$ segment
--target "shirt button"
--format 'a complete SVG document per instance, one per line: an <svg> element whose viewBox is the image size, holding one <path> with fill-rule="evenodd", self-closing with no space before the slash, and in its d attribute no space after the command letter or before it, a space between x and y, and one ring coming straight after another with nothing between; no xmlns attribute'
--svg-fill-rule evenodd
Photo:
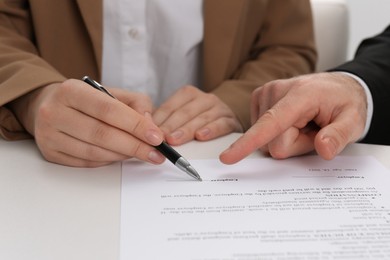
<svg viewBox="0 0 390 260"><path fill-rule="evenodd" d="M134 28L132 28L128 30L128 34L132 39L136 40L140 40L141 36L141 35L138 29Z"/></svg>

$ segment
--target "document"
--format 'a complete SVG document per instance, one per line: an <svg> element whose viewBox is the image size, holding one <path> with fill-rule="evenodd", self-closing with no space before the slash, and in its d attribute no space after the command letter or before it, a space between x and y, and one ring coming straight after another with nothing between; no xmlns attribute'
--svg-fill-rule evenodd
<svg viewBox="0 0 390 260"><path fill-rule="evenodd" d="M313 155L281 160L275 160L270 158L246 159L234 165L224 165L217 160L190 160L204 181L199 182L186 175L168 162L158 166L135 161L125 161L122 166L121 221L121 241L120 250L121 260L154 260L158 259L181 260L296 260L301 259L320 260L343 259L390 259L390 172L373 157L365 156L339 156L329 162Z"/></svg>

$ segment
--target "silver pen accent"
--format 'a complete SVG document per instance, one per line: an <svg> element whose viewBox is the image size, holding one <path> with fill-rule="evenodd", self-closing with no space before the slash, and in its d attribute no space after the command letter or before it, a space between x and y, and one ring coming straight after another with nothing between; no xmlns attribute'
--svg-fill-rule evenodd
<svg viewBox="0 0 390 260"><path fill-rule="evenodd" d="M169 160L177 167L192 177L199 181L203 181L199 175L196 170L192 167L188 161L175 150L165 142L163 142L159 145L154 147L159 151Z"/></svg>
<svg viewBox="0 0 390 260"><path fill-rule="evenodd" d="M192 177L200 181L203 181L198 173L190 164L184 157L180 157L176 162L175 165L180 169L185 172Z"/></svg>

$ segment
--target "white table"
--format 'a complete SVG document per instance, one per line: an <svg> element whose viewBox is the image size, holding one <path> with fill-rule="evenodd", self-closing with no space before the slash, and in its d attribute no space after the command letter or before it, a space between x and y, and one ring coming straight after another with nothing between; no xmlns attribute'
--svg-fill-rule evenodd
<svg viewBox="0 0 390 260"><path fill-rule="evenodd" d="M47 162L43 159L32 140L9 142L0 139L0 259L15 260L57 260L64 259L97 260L101 259L112 260L119 258L121 164L117 163L103 167L90 169L65 167ZM219 154L240 135L232 134L209 142L192 142L176 148L179 152L189 159L218 158ZM341 154L346 155L372 155L390 169L390 146L385 146L361 144L352 144ZM250 157L263 156L258 152Z"/></svg>

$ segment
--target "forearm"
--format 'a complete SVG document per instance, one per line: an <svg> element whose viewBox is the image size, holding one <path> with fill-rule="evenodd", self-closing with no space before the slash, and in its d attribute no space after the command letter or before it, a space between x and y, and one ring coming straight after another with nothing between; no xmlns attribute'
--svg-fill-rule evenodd
<svg viewBox="0 0 390 260"><path fill-rule="evenodd" d="M16 111L16 100L19 99L17 107L20 107L26 97L35 90L50 83L64 80L64 78L39 56L37 50L32 42L32 33L31 24L29 18L29 12L21 7L15 7L10 4L6 4L4 1L0 3L0 136L6 139L11 140L25 138L29 136L21 122L21 116L27 113Z"/></svg>

